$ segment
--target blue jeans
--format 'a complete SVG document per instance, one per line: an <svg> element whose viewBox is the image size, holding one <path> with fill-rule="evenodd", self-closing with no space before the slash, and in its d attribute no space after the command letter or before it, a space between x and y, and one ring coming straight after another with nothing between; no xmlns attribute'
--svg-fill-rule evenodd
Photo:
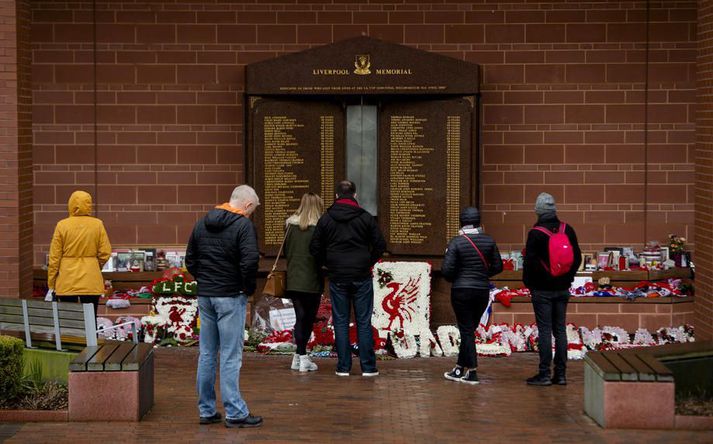
<svg viewBox="0 0 713 444"><path fill-rule="evenodd" d="M199 344L200 352L197 371L198 408L201 417L210 417L216 413L216 395L215 391L217 354L220 349L220 390L226 417L232 419L242 419L248 416L249 411L239 392L239 379L242 357L247 298L243 293L235 297L198 297L200 324L200 339Z"/></svg>
<svg viewBox="0 0 713 444"><path fill-rule="evenodd" d="M377 371L371 320L373 309L373 285L371 279L359 281L343 283L330 282L330 294L332 305L332 311L336 350L338 355L337 372L350 372L352 363L349 335L349 326L351 306L353 302L358 338L358 345L361 368L362 372L373 372Z"/></svg>

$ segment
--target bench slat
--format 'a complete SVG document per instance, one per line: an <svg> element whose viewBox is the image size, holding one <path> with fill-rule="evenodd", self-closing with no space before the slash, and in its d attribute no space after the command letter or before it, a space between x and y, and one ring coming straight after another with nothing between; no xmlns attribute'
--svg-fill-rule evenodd
<svg viewBox="0 0 713 444"><path fill-rule="evenodd" d="M652 369L639 359L636 354L631 353L631 354L620 353L620 356L630 364L637 372L639 381L655 381L656 377Z"/></svg>
<svg viewBox="0 0 713 444"><path fill-rule="evenodd" d="M22 315L18 316L14 315L0 314L0 322L18 323L23 323L23 319ZM30 325L31 324L45 326L49 325L52 326L53 322L52 318L40 318L29 316Z"/></svg>
<svg viewBox="0 0 713 444"><path fill-rule="evenodd" d="M124 371L138 371L143 363L145 362L149 354L153 353L153 346L150 344L141 343L136 346L126 357L122 363L121 370Z"/></svg>
<svg viewBox="0 0 713 444"><path fill-rule="evenodd" d="M595 372L606 381L617 381L621 380L621 375L618 368L617 368L603 356L601 352L590 352L585 355L585 361L587 361Z"/></svg>
<svg viewBox="0 0 713 444"><path fill-rule="evenodd" d="M606 352L602 355L609 360L614 366L618 368L621 373L621 380L626 381L638 381L638 372L626 361L621 357L619 353L611 351Z"/></svg>
<svg viewBox="0 0 713 444"><path fill-rule="evenodd" d="M28 320L31 326L33 325L42 326L54 326L54 319L50 313L50 317L40 317L29 315Z"/></svg>
<svg viewBox="0 0 713 444"><path fill-rule="evenodd" d="M60 328L63 329L68 328L75 329L84 330L85 325L84 320L75 320L65 319L60 314L59 319ZM37 326L54 326L54 318L41 318L29 316L30 327Z"/></svg>
<svg viewBox="0 0 713 444"><path fill-rule="evenodd" d="M667 367L655 358L644 351L643 353L636 354L638 358L654 371L657 381L668 382L674 381L673 372Z"/></svg>
<svg viewBox="0 0 713 444"><path fill-rule="evenodd" d="M40 317L29 315L28 320L31 326L54 326L54 321L53 317ZM84 328L84 323L83 319L79 320L67 319L60 314L59 318L60 322L60 327L79 328ZM6 314L0 314L0 322L17 323L23 323L23 319L22 315Z"/></svg>
<svg viewBox="0 0 713 444"><path fill-rule="evenodd" d="M18 322L12 322L4 321L0 320L0 330L22 330L24 333L24 325L22 321Z"/></svg>
<svg viewBox="0 0 713 444"><path fill-rule="evenodd" d="M21 318L23 314L21 306L0 306L0 315L19 315ZM58 311L61 319L83 320L83 312L69 311L65 311L60 308ZM52 318L53 314L52 314L51 305L48 310L33 308L28 308L28 313L30 316Z"/></svg>
<svg viewBox="0 0 713 444"><path fill-rule="evenodd" d="M59 301L58 308L60 311L77 312L83 313L82 303L76 302L63 302ZM46 302L43 300L27 300L28 308L46 309L48 306L51 311L51 302Z"/></svg>
<svg viewBox="0 0 713 444"><path fill-rule="evenodd" d="M87 362L87 371L103 371L105 362L120 345L112 342L111 344L105 344L101 346L99 351Z"/></svg>
<svg viewBox="0 0 713 444"><path fill-rule="evenodd" d="M43 331L37 331L33 329L31 336L34 346L38 343L52 343L51 348L55 347L54 341L55 342L53 329L50 328ZM60 338L61 343L71 346L86 346L86 338L82 333L82 336L73 336L62 334ZM0 334L16 337L24 341L25 337L24 327L12 329L13 328L5 328L5 325L0 325ZM100 338L97 343L101 344L104 343L105 339Z"/></svg>
<svg viewBox="0 0 713 444"><path fill-rule="evenodd" d="M87 364L90 359L98 352L101 347L99 346L90 346L84 348L70 363L69 367L70 371L87 371Z"/></svg>
<svg viewBox="0 0 713 444"><path fill-rule="evenodd" d="M111 356L105 361L104 366L104 371L121 371L122 363L134 348L138 345L131 342L121 343Z"/></svg>
<svg viewBox="0 0 713 444"><path fill-rule="evenodd" d="M61 328L60 333L62 337L66 336L71 337L81 337L84 341L86 337L86 332L84 329L74 328ZM10 331L21 330L24 334L24 324L20 323L0 322L0 330L12 330ZM50 334L54 335L54 328L51 326L47 326L31 325L31 333Z"/></svg>

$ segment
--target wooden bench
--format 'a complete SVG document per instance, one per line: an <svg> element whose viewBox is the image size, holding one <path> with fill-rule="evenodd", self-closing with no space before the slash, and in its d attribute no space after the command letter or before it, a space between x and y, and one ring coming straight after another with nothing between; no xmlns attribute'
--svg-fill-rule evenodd
<svg viewBox="0 0 713 444"><path fill-rule="evenodd" d="M119 328L127 325L131 326L133 342L138 342L137 332L134 324L130 322L115 325L111 327L97 331L96 324L96 318L93 305L89 303L61 302L48 302L35 300L15 299L0 299L0 333L7 334L24 338L28 348L33 348L33 341L45 343L52 342L57 350L63 350L63 345L88 346L94 346L98 344L98 333Z"/></svg>
<svg viewBox="0 0 713 444"><path fill-rule="evenodd" d="M70 364L69 385L69 418L73 421L138 421L153 407L154 397L154 355L152 345L113 341L108 341L100 345L86 347Z"/></svg>
<svg viewBox="0 0 713 444"><path fill-rule="evenodd" d="M656 347L586 353L584 371L585 383L584 407L587 414L604 428L643 428L670 429L674 427L675 405L675 389L673 372L658 360L652 352Z"/></svg>

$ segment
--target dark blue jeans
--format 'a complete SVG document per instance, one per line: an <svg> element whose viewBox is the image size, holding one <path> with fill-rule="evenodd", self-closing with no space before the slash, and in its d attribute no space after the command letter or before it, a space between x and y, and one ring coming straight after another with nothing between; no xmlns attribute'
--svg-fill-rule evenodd
<svg viewBox="0 0 713 444"><path fill-rule="evenodd" d="M377 371L371 320L373 309L373 286L371 278L366 280L344 283L331 282L329 287L332 306L332 311L336 350L338 355L337 372L350 372L352 363L349 335L349 326L351 307L353 303L358 336L358 345L361 368L362 372L372 372Z"/></svg>
<svg viewBox="0 0 713 444"><path fill-rule="evenodd" d="M552 362L552 338L554 334L555 344L554 368L555 374L564 376L566 372L567 352L566 317L567 304L570 296L568 290L556 291L546 291L532 290L532 302L538 329L539 369L540 374L550 376L550 366Z"/></svg>

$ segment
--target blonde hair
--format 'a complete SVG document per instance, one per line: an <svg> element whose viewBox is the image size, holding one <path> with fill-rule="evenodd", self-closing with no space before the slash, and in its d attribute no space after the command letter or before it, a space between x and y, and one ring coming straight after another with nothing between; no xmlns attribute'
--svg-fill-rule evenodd
<svg viewBox="0 0 713 444"><path fill-rule="evenodd" d="M307 193L302 196L300 204L295 214L299 221L299 228L303 231L307 230L310 225L316 225L324 210L324 205L322 200L319 195L312 193Z"/></svg>

